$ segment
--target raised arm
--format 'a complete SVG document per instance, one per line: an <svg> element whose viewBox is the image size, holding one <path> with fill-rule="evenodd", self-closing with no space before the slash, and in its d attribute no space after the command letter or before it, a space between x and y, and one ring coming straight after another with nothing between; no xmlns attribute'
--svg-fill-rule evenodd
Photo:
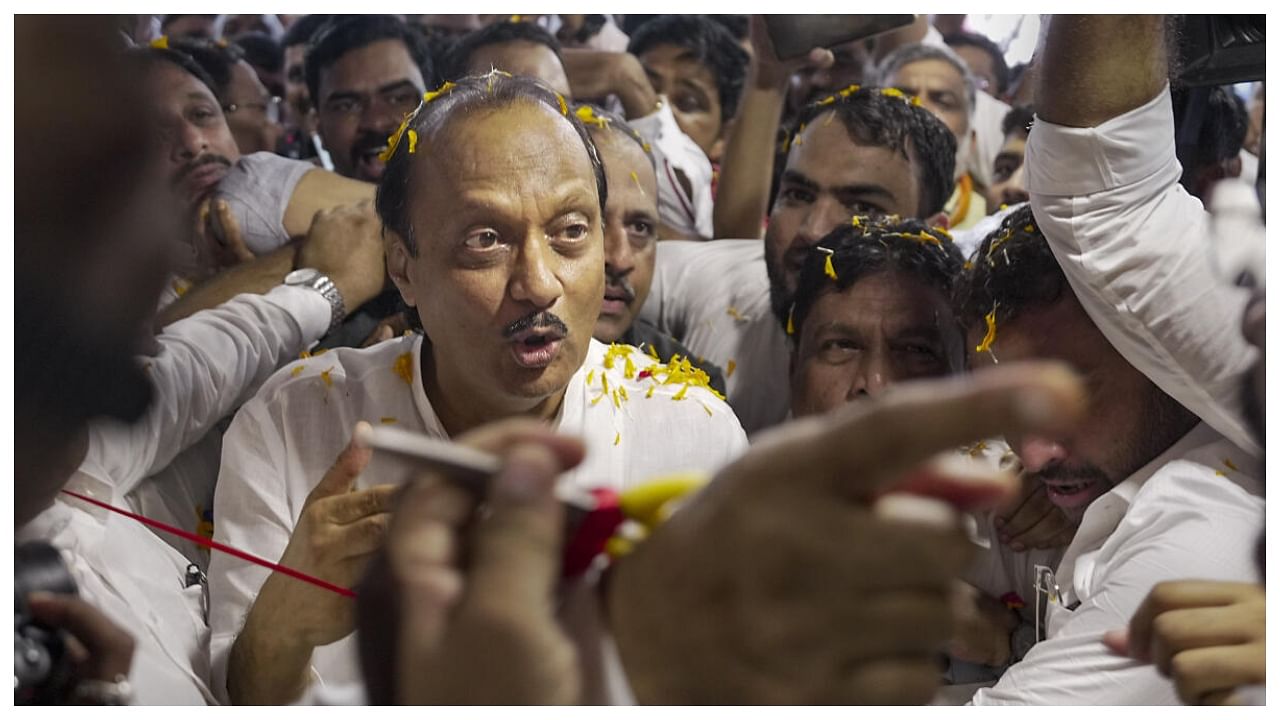
<svg viewBox="0 0 1280 720"><path fill-rule="evenodd" d="M1166 17L1158 15L1054 15L1043 47L1036 91L1035 107L1040 118L1053 123L1073 127L1094 127L1112 118L1139 107L1156 97L1167 82L1168 67Z"/></svg>

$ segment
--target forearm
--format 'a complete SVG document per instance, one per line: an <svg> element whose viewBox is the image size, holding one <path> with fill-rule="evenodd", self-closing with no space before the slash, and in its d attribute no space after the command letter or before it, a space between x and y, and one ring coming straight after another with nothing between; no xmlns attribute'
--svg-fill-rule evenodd
<svg viewBox="0 0 1280 720"><path fill-rule="evenodd" d="M281 606L277 601L277 576L273 575L264 585L231 649L227 669L227 690L232 703L239 705L283 705L296 701L306 690L309 683L312 648L295 633L288 631L287 613L275 612Z"/></svg>
<svg viewBox="0 0 1280 720"><path fill-rule="evenodd" d="M248 262L230 268L190 290L180 298L164 308L158 315L155 324L157 328L162 328L197 312L217 306L242 293L263 294L283 281L284 277L294 268L296 246L292 243L277 250Z"/></svg>
<svg viewBox="0 0 1280 720"><path fill-rule="evenodd" d="M725 150L713 216L715 238L759 238L762 233L762 221L768 210L768 198L775 160L777 136L785 98L786 78L757 80L753 77L743 98L736 122Z"/></svg>
<svg viewBox="0 0 1280 720"><path fill-rule="evenodd" d="M309 231L313 218L318 211L373 199L376 191L376 185L355 180L321 169L316 169L306 173L298 183L286 207L283 222L285 229L289 236L294 238L304 235Z"/></svg>
<svg viewBox="0 0 1280 720"><path fill-rule="evenodd" d="M1146 103L1159 93L1167 81L1167 43L1166 17L1158 15L1054 15L1042 51L1037 80L1035 105L1038 116L1056 124L1075 127L1093 127Z"/></svg>

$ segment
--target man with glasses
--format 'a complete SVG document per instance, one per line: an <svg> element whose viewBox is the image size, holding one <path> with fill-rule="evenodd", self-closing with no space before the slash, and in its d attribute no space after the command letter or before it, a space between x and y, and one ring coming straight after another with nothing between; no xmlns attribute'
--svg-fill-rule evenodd
<svg viewBox="0 0 1280 720"><path fill-rule="evenodd" d="M305 69L308 92L318 111L318 132L338 174L374 183L381 178L385 165L379 156L386 150L388 140L406 115L416 108L434 72L425 45L415 31L395 16L336 16L315 35L306 57Z"/></svg>
<svg viewBox="0 0 1280 720"><path fill-rule="evenodd" d="M279 107L280 99L271 96L250 64L245 61L243 49L224 41L211 41L195 39L173 39L168 42L169 47L190 56L207 74L214 83L212 87L225 115L226 123L241 154L245 155L263 151L274 152L281 133Z"/></svg>

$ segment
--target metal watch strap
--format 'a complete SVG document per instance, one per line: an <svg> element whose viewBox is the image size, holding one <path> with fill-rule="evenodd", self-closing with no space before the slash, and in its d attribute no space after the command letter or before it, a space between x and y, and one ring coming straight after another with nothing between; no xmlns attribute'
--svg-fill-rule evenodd
<svg viewBox="0 0 1280 720"><path fill-rule="evenodd" d="M321 293L330 304L332 313L330 323L325 334L332 332L346 318L346 311L344 299L340 291L330 278L323 274L319 274L309 282L308 286Z"/></svg>

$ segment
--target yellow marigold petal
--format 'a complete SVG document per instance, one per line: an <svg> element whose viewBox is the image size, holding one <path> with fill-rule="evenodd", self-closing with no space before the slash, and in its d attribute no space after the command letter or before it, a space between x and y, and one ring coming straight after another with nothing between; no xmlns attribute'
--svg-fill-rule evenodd
<svg viewBox="0 0 1280 720"><path fill-rule="evenodd" d="M627 401L629 398L625 387L620 386L616 389L623 401Z"/></svg>
<svg viewBox="0 0 1280 720"><path fill-rule="evenodd" d="M305 351L300 352L299 357L301 359L307 359L313 356L311 354L309 351L303 350Z"/></svg>
<svg viewBox="0 0 1280 720"><path fill-rule="evenodd" d="M728 362L726 368L726 379L732 376L736 369L737 365L735 361L731 359Z"/></svg>
<svg viewBox="0 0 1280 720"><path fill-rule="evenodd" d="M1224 458L1223 461L1224 465L1229 469L1236 472L1240 472L1238 468L1229 458Z"/></svg>
<svg viewBox="0 0 1280 720"><path fill-rule="evenodd" d="M415 130L411 129L408 131L409 145L408 150L409 154L415 154L418 136Z"/></svg>
<svg viewBox="0 0 1280 720"><path fill-rule="evenodd" d="M676 401L684 399L687 393L689 387L689 383L685 383L681 389L671 398Z"/></svg>
<svg viewBox="0 0 1280 720"><path fill-rule="evenodd" d="M660 360L655 347L651 343L647 347L647 351L650 356L656 360Z"/></svg>
<svg viewBox="0 0 1280 720"><path fill-rule="evenodd" d="M996 311L994 308L984 317L987 329L985 336L981 343L975 348L976 352L990 352L991 347L995 340L997 332L996 319Z"/></svg>
<svg viewBox="0 0 1280 720"><path fill-rule="evenodd" d="M394 424L398 422L397 418L388 416L384 416L380 418L380 424Z"/></svg>
<svg viewBox="0 0 1280 720"><path fill-rule="evenodd" d="M713 412L704 402L703 404L700 400L699 404L701 405L708 416L714 416Z"/></svg>
<svg viewBox="0 0 1280 720"><path fill-rule="evenodd" d="M590 370L586 379L587 385L591 385L594 381L595 371L594 369Z"/></svg>
<svg viewBox="0 0 1280 720"><path fill-rule="evenodd" d="M569 113L569 109L566 101L563 95L557 93L557 97L559 105L562 115L567 117Z"/></svg>
<svg viewBox="0 0 1280 720"><path fill-rule="evenodd" d="M424 104L429 103L436 99L440 96L451 91L456 85L455 83L446 81L435 90L424 93L423 100Z"/></svg>
<svg viewBox="0 0 1280 720"><path fill-rule="evenodd" d="M795 331L793 315L793 311L790 311L788 317L786 327L786 334L790 336L795 334Z"/></svg>
<svg viewBox="0 0 1280 720"><path fill-rule="evenodd" d="M646 399L652 397L657 386L656 384L650 386L647 391L645 395Z"/></svg>
<svg viewBox="0 0 1280 720"><path fill-rule="evenodd" d="M324 384L328 387L332 387L333 383L330 373L334 367L330 367L330 368L320 373L320 378Z"/></svg>
<svg viewBox="0 0 1280 720"><path fill-rule="evenodd" d="M413 360L413 356L411 352L406 352L397 357L393 366L393 372L403 380L407 384L412 385L414 375Z"/></svg>
<svg viewBox="0 0 1280 720"><path fill-rule="evenodd" d="M838 276L834 267L833 260L833 254L827 254L824 266L824 271L827 277L831 278L833 280L838 280Z"/></svg>
<svg viewBox="0 0 1280 720"><path fill-rule="evenodd" d="M627 379L633 379L636 373L636 369L634 364L630 357L625 357L624 376Z"/></svg>
<svg viewBox="0 0 1280 720"><path fill-rule="evenodd" d="M291 377L296 377L302 373L305 366L299 365L294 367L291 371Z"/></svg>
<svg viewBox="0 0 1280 720"><path fill-rule="evenodd" d="M163 35L154 39L149 43L150 47L158 49L169 49L169 39L167 35Z"/></svg>
<svg viewBox="0 0 1280 720"><path fill-rule="evenodd" d="M613 444L615 446L619 445L620 443L620 432L616 432L615 437Z"/></svg>

